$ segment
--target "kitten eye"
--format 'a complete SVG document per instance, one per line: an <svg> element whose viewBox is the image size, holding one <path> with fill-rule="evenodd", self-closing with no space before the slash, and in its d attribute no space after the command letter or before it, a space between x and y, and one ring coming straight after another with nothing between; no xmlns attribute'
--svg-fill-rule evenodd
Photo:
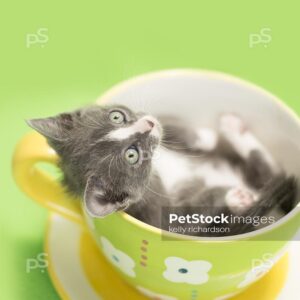
<svg viewBox="0 0 300 300"><path fill-rule="evenodd" d="M110 120L114 123L119 124L124 123L125 119L125 117L123 113L119 111L112 111L109 115Z"/></svg>
<svg viewBox="0 0 300 300"><path fill-rule="evenodd" d="M139 154L138 150L134 147L130 147L132 148L128 148L125 153L125 158L128 163L132 165L137 163L139 159Z"/></svg>

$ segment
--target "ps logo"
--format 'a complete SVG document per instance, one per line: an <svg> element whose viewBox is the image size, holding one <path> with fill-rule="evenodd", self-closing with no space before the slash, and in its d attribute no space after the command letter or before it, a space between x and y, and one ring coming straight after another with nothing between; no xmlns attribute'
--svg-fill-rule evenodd
<svg viewBox="0 0 300 300"><path fill-rule="evenodd" d="M40 269L41 272L45 272L44 271L48 266L48 254L46 253L39 253L36 258L28 258L26 261L26 273L30 273L32 269L33 270L36 269Z"/></svg>
<svg viewBox="0 0 300 300"><path fill-rule="evenodd" d="M259 33L254 33L249 35L249 47L252 48L256 45L263 44L264 47L267 47L267 43L268 44L271 42L272 38L271 33L271 29L269 28L262 28Z"/></svg>
<svg viewBox="0 0 300 300"><path fill-rule="evenodd" d="M263 255L262 259L253 259L252 262L252 267L253 269L257 268L258 269L262 268L268 270L274 265L275 258L274 258L273 254L269 253L267 253Z"/></svg>
<svg viewBox="0 0 300 300"><path fill-rule="evenodd" d="M42 47L44 47L46 43L47 43L49 39L48 34L48 29L46 28L39 28L36 33L31 33L26 35L26 47L29 48L33 45L37 44L41 46Z"/></svg>

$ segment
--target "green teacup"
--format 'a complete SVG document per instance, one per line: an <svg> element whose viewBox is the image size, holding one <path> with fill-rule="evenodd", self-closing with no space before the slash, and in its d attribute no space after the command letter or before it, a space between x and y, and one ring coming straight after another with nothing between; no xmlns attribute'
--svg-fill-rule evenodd
<svg viewBox="0 0 300 300"><path fill-rule="evenodd" d="M92 218L83 213L78 201L67 198L59 183L37 168L35 164L42 161L57 164L57 155L47 144L44 138L36 133L32 133L24 138L17 147L14 159L14 172L16 180L25 192L51 210L55 211L73 220L87 224L99 248L128 283L154 299L204 299L224 299L240 292L265 274L282 255L289 240L294 238L300 226L299 205L287 215L274 224L251 233L228 238L196 238L165 232L137 220L123 212L119 212L102 219ZM155 115L163 113L178 115L205 126L213 125L220 111L231 111L239 113L251 126L256 135L260 137L288 172L299 176L300 164L299 157L300 124L295 114L270 94L255 86L235 78L213 72L185 70L172 70L149 74L129 80L114 87L98 100L99 105L104 102L124 104L138 110L144 110Z"/></svg>

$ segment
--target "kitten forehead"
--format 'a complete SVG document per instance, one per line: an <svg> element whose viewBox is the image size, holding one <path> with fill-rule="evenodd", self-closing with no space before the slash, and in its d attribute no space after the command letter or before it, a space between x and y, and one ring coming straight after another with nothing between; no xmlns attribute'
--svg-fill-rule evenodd
<svg viewBox="0 0 300 300"><path fill-rule="evenodd" d="M119 141L127 139L131 136L141 132L141 134L152 131L150 133L158 137L159 134L156 128L158 125L158 121L154 118L151 116L143 116L131 125L131 126L119 128L112 131L106 135L105 139L110 140L115 140ZM152 130L152 126L149 125L148 121L153 122L154 124L154 130Z"/></svg>

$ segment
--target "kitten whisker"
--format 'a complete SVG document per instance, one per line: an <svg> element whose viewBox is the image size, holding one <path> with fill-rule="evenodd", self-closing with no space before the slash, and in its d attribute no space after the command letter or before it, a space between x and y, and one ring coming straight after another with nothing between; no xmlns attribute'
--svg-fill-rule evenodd
<svg viewBox="0 0 300 300"><path fill-rule="evenodd" d="M173 198L171 196L162 194L157 192L152 189L147 185L144 187L149 191L158 196L163 197L168 199Z"/></svg>
<svg viewBox="0 0 300 300"><path fill-rule="evenodd" d="M184 153L184 156L188 158L201 158L205 157L205 153L197 154L198 155L193 155L186 153ZM180 148L172 147L171 150L192 150L188 148ZM170 148L169 148L163 144L162 144L159 146L168 151L170 151Z"/></svg>

